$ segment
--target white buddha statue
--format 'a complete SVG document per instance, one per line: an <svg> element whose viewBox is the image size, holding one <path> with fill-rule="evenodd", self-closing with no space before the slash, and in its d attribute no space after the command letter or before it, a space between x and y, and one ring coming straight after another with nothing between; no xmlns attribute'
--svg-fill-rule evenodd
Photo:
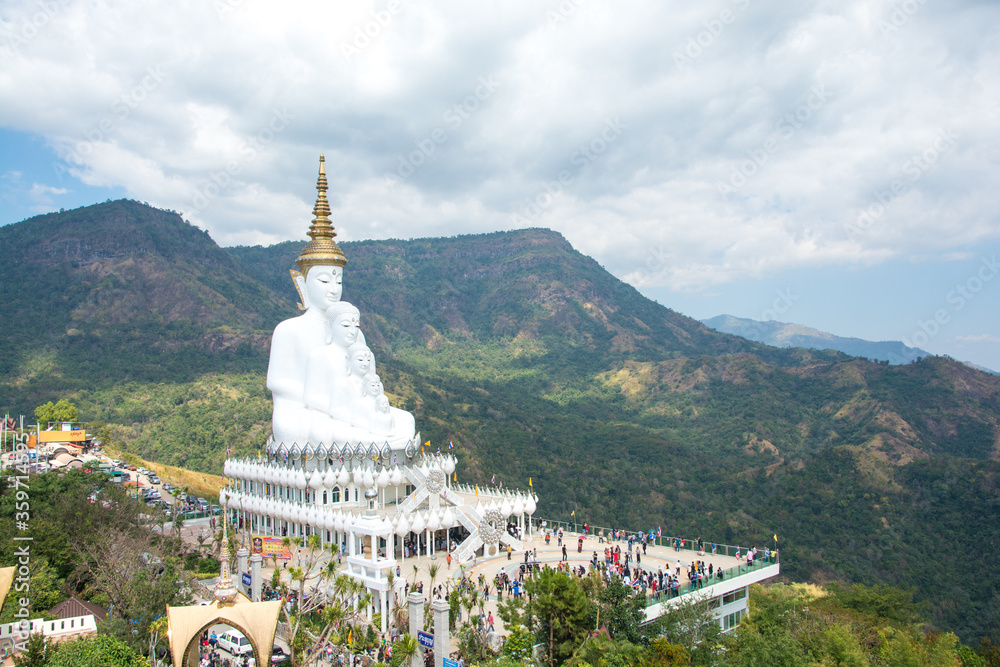
<svg viewBox="0 0 1000 667"><path fill-rule="evenodd" d="M278 324L273 333L267 375L267 386L273 397L272 427L275 441L288 444L296 443L303 444L307 441L310 416L304 401L304 385L308 357L312 351L326 345L327 334L324 313L329 306L341 300L343 271L347 261L335 240L336 233L329 218L330 210L326 197L327 185L324 159L321 155L317 189L317 200L313 211L314 217L308 233L311 239L296 260L301 272L291 272L302 302L300 306L305 312L298 317L286 320Z"/></svg>
<svg viewBox="0 0 1000 667"><path fill-rule="evenodd" d="M266 384L273 396L272 428L275 442L305 444L387 441L400 447L415 436L415 422L409 413L376 403L383 393L382 384L366 385L367 376L374 374L375 361L360 329L360 314L355 306L341 301L343 270L347 261L334 239L336 234L330 221L324 160L321 155L314 217L308 233L311 238L297 260L301 272L291 272L305 311L302 315L280 322L273 333Z"/></svg>

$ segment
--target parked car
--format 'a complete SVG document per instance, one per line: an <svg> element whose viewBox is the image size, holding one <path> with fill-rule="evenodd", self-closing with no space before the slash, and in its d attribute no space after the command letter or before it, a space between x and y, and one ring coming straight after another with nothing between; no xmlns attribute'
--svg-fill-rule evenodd
<svg viewBox="0 0 1000 667"><path fill-rule="evenodd" d="M237 656L252 653L253 649L249 641L243 634L236 631L229 631L222 634L218 639L218 646L228 652L233 656Z"/></svg>
<svg viewBox="0 0 1000 667"><path fill-rule="evenodd" d="M271 659L271 665L281 665L290 664L290 657L279 645L273 645Z"/></svg>
<svg viewBox="0 0 1000 667"><path fill-rule="evenodd" d="M154 474L155 475L150 475L148 476L148 480L150 484L158 485L161 483L159 478Z"/></svg>

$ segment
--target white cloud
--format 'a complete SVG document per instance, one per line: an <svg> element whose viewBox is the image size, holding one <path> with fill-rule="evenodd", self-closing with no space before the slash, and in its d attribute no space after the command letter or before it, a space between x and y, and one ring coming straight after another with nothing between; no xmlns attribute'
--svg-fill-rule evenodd
<svg viewBox="0 0 1000 667"><path fill-rule="evenodd" d="M899 255L964 257L970 246L997 236L1000 67L996 35L1000 6L990 3L925 4L899 19L894 2L788 3L736 0L706 4L510 2L495 6L402 2L394 14L385 4L290 1L280 11L260 0L147 4L61 3L28 39L24 26L40 7L28 0L6 4L3 19L11 39L1 46L0 124L44 136L85 183L122 186L135 198L180 211L225 244L301 239L310 216L317 153L326 151L334 218L347 239L482 232L527 225L554 227L612 271L635 282L691 290L802 266L871 264ZM430 148L411 174L388 185L385 178L422 143ZM612 141L599 141L606 122L617 117L627 125ZM476 96L483 76L500 84L486 97ZM557 195L544 197L563 171L570 177ZM523 215L531 200L546 202L533 217ZM476 108L453 110L472 98Z"/></svg>
<svg viewBox="0 0 1000 667"><path fill-rule="evenodd" d="M978 335L972 335L956 336L956 339L962 341L976 343L1000 343L1000 337L992 334L980 334Z"/></svg>

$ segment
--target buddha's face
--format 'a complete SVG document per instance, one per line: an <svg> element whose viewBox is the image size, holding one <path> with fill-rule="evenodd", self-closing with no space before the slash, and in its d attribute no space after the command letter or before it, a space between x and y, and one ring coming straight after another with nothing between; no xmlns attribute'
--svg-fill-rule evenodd
<svg viewBox="0 0 1000 667"><path fill-rule="evenodd" d="M365 395L372 396L377 396L383 393L383 386L377 375L371 375L371 374L365 377L364 386Z"/></svg>
<svg viewBox="0 0 1000 667"><path fill-rule="evenodd" d="M333 303L340 301L342 294L342 276L343 272L342 267L320 265L309 268L305 280L306 296L309 302L309 306L324 310Z"/></svg>
<svg viewBox="0 0 1000 667"><path fill-rule="evenodd" d="M332 343L345 348L355 343L358 337L359 327L359 321L357 316L352 313L343 313L336 317L333 323L331 333Z"/></svg>
<svg viewBox="0 0 1000 667"><path fill-rule="evenodd" d="M371 368L371 354L368 350L363 349L354 351L351 358L351 374L361 377L365 376Z"/></svg>
<svg viewBox="0 0 1000 667"><path fill-rule="evenodd" d="M378 396L377 395L375 403L377 411L385 413L389 412L390 406L388 398L383 394L382 394Z"/></svg>

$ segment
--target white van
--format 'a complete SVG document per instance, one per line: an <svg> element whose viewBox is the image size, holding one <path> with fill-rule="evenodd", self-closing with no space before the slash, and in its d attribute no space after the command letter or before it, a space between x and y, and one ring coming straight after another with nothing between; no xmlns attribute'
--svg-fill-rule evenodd
<svg viewBox="0 0 1000 667"><path fill-rule="evenodd" d="M230 653L231 656L238 656L246 654L252 654L253 649L248 639L240 632L233 630L221 635L218 639L218 646Z"/></svg>

